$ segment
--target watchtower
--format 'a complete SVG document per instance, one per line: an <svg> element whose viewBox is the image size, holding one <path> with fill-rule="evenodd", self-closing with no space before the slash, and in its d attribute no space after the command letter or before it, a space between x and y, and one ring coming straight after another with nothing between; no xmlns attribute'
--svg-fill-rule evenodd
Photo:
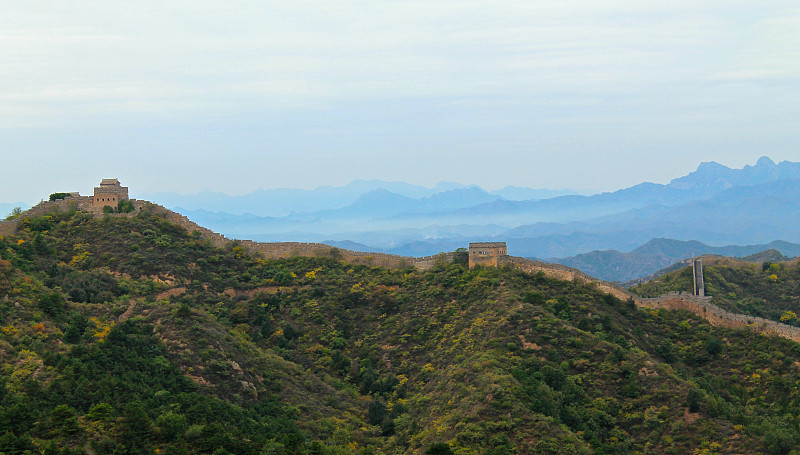
<svg viewBox="0 0 800 455"><path fill-rule="evenodd" d="M105 206L116 207L119 201L129 199L128 194L128 187L122 187L118 179L114 178L115 179L102 179L99 187L95 187L92 202L93 207L102 209Z"/></svg>
<svg viewBox="0 0 800 455"><path fill-rule="evenodd" d="M693 283L694 281L693 295L701 297L705 297L705 291L703 271L702 263L699 258L694 258L692 262L693 270Z"/></svg>
<svg viewBox="0 0 800 455"><path fill-rule="evenodd" d="M507 248L505 242L482 242L478 243L469 243L469 267L471 268L476 265L497 267L499 258L507 255Z"/></svg>

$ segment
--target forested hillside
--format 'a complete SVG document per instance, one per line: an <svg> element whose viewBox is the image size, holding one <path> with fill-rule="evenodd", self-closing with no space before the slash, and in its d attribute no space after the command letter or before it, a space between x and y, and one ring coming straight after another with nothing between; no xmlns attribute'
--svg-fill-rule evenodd
<svg viewBox="0 0 800 455"><path fill-rule="evenodd" d="M0 241L0 453L156 453L273 454L428 453L490 454L691 453L790 453L800 441L800 346L791 341L714 327L688 313L639 309L587 285L494 268L467 269L463 263L443 265L427 272L350 265L332 258L259 259L234 242L223 250L147 211L134 216L110 215L98 219L77 211L22 221L18 233Z"/></svg>

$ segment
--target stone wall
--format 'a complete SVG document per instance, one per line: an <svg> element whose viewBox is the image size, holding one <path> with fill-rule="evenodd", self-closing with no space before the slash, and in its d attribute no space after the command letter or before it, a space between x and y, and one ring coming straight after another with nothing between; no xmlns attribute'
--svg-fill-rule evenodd
<svg viewBox="0 0 800 455"><path fill-rule="evenodd" d="M196 231L200 233L203 238L207 239L216 247L223 247L231 241L224 236L201 226L192 221L186 217L178 213L168 209L160 205L145 201L131 199L130 201L134 203L135 212L141 211L146 209L153 213L157 213L163 215L165 219L187 230L190 234Z"/></svg>
<svg viewBox="0 0 800 455"><path fill-rule="evenodd" d="M413 266L422 270L429 269L439 263L445 263L452 262L455 253L442 253L438 255L417 258L376 252L361 252L338 248L333 246L320 243L292 242L273 242L267 243L248 240L239 240L238 243L249 251L267 259L277 259L297 256L308 257L328 257L338 259L357 264L395 269ZM190 233L197 231L212 242L216 247L222 247L232 241L224 236L196 224L184 216L156 204L148 203L152 210L163 214L167 219L184 228Z"/></svg>
<svg viewBox="0 0 800 455"><path fill-rule="evenodd" d="M13 235L20 221L25 218L35 218L57 213L61 213L72 209L76 209L91 212L92 210L92 198L87 196L79 196L77 197L69 197L54 201L43 201L31 208L27 210L20 216L11 220L4 220L0 221L0 235Z"/></svg>
<svg viewBox="0 0 800 455"><path fill-rule="evenodd" d="M631 293L612 284L592 277L576 269L558 264L553 264L530 260L518 257L510 256L505 256L499 259L499 265L511 267L529 273L542 273L546 276L555 279L569 281L577 281L583 283L593 283L599 290L613 295L622 300L627 300L635 297Z"/></svg>
<svg viewBox="0 0 800 455"><path fill-rule="evenodd" d="M420 270L428 270L437 265L443 265L451 263L456 259L456 252L448 252L446 253L440 253L436 255L427 256L423 257L413 258L413 263L414 267Z"/></svg>
<svg viewBox="0 0 800 455"><path fill-rule="evenodd" d="M238 243L249 251L267 259L278 259L296 256L313 257L329 257L343 260L351 263L390 268L403 268L414 265L419 261L422 268L433 263L427 258L416 258L373 252L360 252L337 248L329 245L318 243L292 242L277 242L265 243L246 240L237 240ZM162 214L166 219L184 228L190 233L197 231L205 238L210 240L214 246L223 247L233 241L226 237L201 226L184 216L157 204L141 201L135 201L134 204L143 203L153 212Z"/></svg>
<svg viewBox="0 0 800 455"><path fill-rule="evenodd" d="M253 252L257 253L266 258L276 259L296 256L319 257L326 257L338 259L357 264L382 267L395 269L408 267L414 265L416 258L373 252L360 252L343 249L320 243L282 242L265 243L249 241L241 241L242 246Z"/></svg>
<svg viewBox="0 0 800 455"><path fill-rule="evenodd" d="M709 321L712 325L733 328L746 328L762 333L780 336L800 343L800 328L791 326L778 322L752 316L729 312L711 303L711 297L702 297L677 293L671 293L657 298L636 298L637 305L648 308L675 310L685 310L693 313Z"/></svg>
<svg viewBox="0 0 800 455"><path fill-rule="evenodd" d="M672 293L656 298L641 298L610 283L589 276L575 269L555 264L549 264L515 257L507 256L501 261L501 265L509 266L530 273L540 272L551 278L586 283L594 283L597 288L622 300L632 299L638 307L673 310L685 310L693 313L707 320L712 325L738 329L749 329L760 333L779 336L800 343L800 328L791 326L778 322L752 316L729 312L711 303L713 298L679 293Z"/></svg>

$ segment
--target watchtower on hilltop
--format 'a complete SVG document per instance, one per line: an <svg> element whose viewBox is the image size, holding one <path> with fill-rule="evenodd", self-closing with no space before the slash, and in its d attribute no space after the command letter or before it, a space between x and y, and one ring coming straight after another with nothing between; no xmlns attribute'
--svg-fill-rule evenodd
<svg viewBox="0 0 800 455"><path fill-rule="evenodd" d="M471 268L476 265L497 267L498 265L499 258L507 255L507 248L505 242L483 242L479 243L469 243L469 267Z"/></svg>
<svg viewBox="0 0 800 455"><path fill-rule="evenodd" d="M119 201L129 199L128 194L128 187L122 187L118 179L115 178L111 179L102 179L99 187L94 187L94 194L92 200L93 207L102 209L105 206L116 207Z"/></svg>

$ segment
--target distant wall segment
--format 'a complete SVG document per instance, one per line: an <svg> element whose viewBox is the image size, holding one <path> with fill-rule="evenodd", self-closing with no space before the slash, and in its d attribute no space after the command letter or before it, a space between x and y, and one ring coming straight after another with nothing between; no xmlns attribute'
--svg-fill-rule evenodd
<svg viewBox="0 0 800 455"><path fill-rule="evenodd" d="M577 281L583 283L592 283L600 290L610 294L622 300L635 299L633 294L613 284L590 276L576 269L561 265L529 260L524 258L511 256L502 256L498 262L499 266L505 266L513 268L529 273L541 273L551 278L568 281Z"/></svg>
<svg viewBox="0 0 800 455"><path fill-rule="evenodd" d="M778 322L761 318L727 311L711 303L712 297L677 293L672 293L656 298L641 298L610 283L589 276L577 270L564 266L539 262L510 256L506 256L500 261L500 265L509 266L530 273L542 273L548 277L561 280L576 281L583 283L594 283L597 288L622 300L632 299L637 306L645 308L688 311L706 320L712 325L737 329L749 329L760 333L779 336L800 343L800 328L791 326Z"/></svg>

